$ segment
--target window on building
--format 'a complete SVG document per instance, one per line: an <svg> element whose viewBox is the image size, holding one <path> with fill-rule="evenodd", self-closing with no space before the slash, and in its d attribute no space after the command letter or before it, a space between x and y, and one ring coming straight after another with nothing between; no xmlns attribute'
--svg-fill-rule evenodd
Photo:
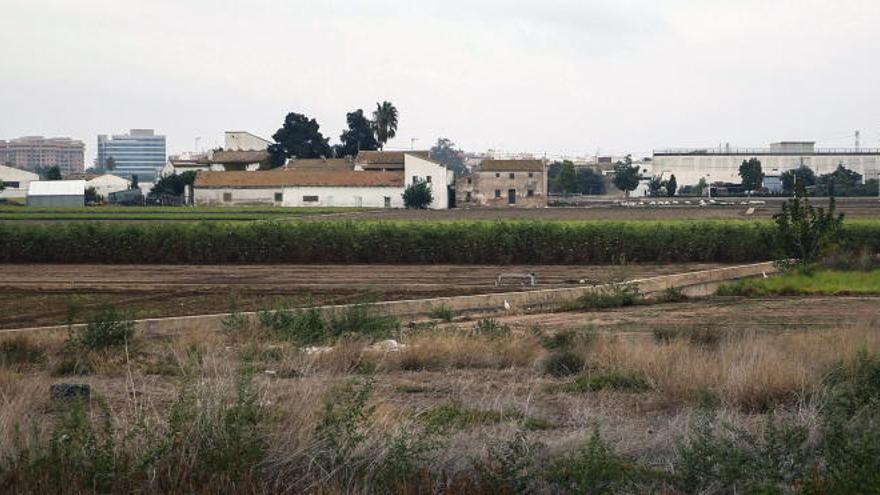
<svg viewBox="0 0 880 495"><path fill-rule="evenodd" d="M391 197L385 196L384 199L384 207L386 208L390 208L391 206Z"/></svg>
<svg viewBox="0 0 880 495"><path fill-rule="evenodd" d="M426 182L431 184L432 180L431 176L426 176Z"/></svg>
<svg viewBox="0 0 880 495"><path fill-rule="evenodd" d="M468 177L467 180L467 184L470 184L468 185L472 184L472 178Z"/></svg>
<svg viewBox="0 0 880 495"><path fill-rule="evenodd" d="M533 172L529 172L528 175L529 178L533 178L534 175Z"/></svg>
<svg viewBox="0 0 880 495"><path fill-rule="evenodd" d="M534 190L532 189L528 189L527 192L527 197L533 197L534 195Z"/></svg>
<svg viewBox="0 0 880 495"><path fill-rule="evenodd" d="M501 197L501 190L495 190L495 197L496 199Z"/></svg>
<svg viewBox="0 0 880 495"><path fill-rule="evenodd" d="M465 200L466 202L470 202L472 199L472 193L470 192L466 192L466 196Z"/></svg>
<svg viewBox="0 0 880 495"><path fill-rule="evenodd" d="M414 184L419 182L418 177L419 176L413 176L412 179L412 183Z"/></svg>
<svg viewBox="0 0 880 495"><path fill-rule="evenodd" d="M232 200L232 193L230 192L226 192L224 193L223 194L223 202L231 202Z"/></svg>
<svg viewBox="0 0 880 495"><path fill-rule="evenodd" d="M509 177L510 179L514 179L515 178L515 174L513 173L509 173Z"/></svg>
<svg viewBox="0 0 880 495"><path fill-rule="evenodd" d="M315 195L313 196L303 196L302 199L303 202L317 202L319 201L319 197Z"/></svg>
<svg viewBox="0 0 880 495"><path fill-rule="evenodd" d="M16 182L10 181L5 181L2 183L5 188L13 188L15 189L20 188L20 182L14 181Z"/></svg>
<svg viewBox="0 0 880 495"><path fill-rule="evenodd" d="M282 202L283 200L283 194L281 193L275 193L274 196L274 201L277 202Z"/></svg>
<svg viewBox="0 0 880 495"><path fill-rule="evenodd" d="M500 178L500 173L496 173L495 176L496 178Z"/></svg>

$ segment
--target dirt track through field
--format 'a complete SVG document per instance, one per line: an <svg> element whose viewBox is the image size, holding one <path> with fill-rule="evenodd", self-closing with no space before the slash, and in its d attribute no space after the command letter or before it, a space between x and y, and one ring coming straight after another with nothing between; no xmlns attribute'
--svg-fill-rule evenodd
<svg viewBox="0 0 880 495"><path fill-rule="evenodd" d="M223 312L230 310L232 296L239 310L266 309L280 299L286 305L335 304L464 295L527 289L514 284L495 288L494 281L500 272L535 272L538 282L537 289L578 285L580 280L603 282L701 270L722 266L718 264L688 264L609 266L503 266L421 265L232 265L228 266L132 265L0 265L0 328L62 323L72 304L84 315L102 306L111 305L140 317L174 316Z"/></svg>

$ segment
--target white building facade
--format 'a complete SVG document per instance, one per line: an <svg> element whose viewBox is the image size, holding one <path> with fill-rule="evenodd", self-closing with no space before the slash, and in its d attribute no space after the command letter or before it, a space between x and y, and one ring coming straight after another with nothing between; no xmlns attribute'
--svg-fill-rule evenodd
<svg viewBox="0 0 880 495"><path fill-rule="evenodd" d="M328 167L324 170L320 168L282 168L265 171L246 171L200 172L194 185L194 203L198 205L270 205L292 207L352 207L375 208L404 208L403 195L406 187L416 182L429 183L434 197L429 209L447 209L449 204L449 187L452 183L452 173L440 164L422 157L406 154L404 170L392 171L360 170Z"/></svg>
<svg viewBox="0 0 880 495"><path fill-rule="evenodd" d="M39 181L39 174L16 168L0 165L0 182L4 186L0 194L0 199L21 199L26 198L30 182Z"/></svg>
<svg viewBox="0 0 880 495"><path fill-rule="evenodd" d="M433 195L433 201L428 208L437 210L448 209L449 205L449 195L454 193L454 173L439 163L419 155L405 154L404 174L405 178L405 188L416 182L426 182L430 185ZM400 195L404 194L402 189Z"/></svg>
<svg viewBox="0 0 880 495"><path fill-rule="evenodd" d="M880 171L880 149L866 148L816 148L814 142L782 142L771 144L769 148L732 148L727 146L718 148L657 150L653 152L652 175L667 179L674 174L679 185L696 185L702 177L708 183L723 182L738 183L742 180L739 175L739 168L743 161L755 158L761 162L763 172L769 176L777 176L787 171L803 166L810 168L817 176L833 172L840 165L861 174L864 180L877 178Z"/></svg>

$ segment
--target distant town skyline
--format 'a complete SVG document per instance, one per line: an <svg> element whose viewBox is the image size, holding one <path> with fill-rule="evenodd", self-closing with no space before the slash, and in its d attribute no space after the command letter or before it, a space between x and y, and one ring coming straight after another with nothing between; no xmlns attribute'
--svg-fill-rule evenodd
<svg viewBox="0 0 880 495"><path fill-rule="evenodd" d="M251 2L165 1L136 4L104 1L8 0L3 15L12 20L0 34L0 56L8 70L0 82L0 140L32 135L68 137L86 142L86 167L94 160L96 135L149 127L168 137L168 154L194 150L197 136L203 150L222 145L225 130L246 130L270 139L288 111L296 111L317 119L325 136L337 142L348 112L358 108L371 112L377 101L391 100L400 112L400 130L388 148L427 148L442 135L469 151L499 150L564 155L646 153L656 148L720 145L761 146L780 140L816 140L819 146L851 146L858 128L863 146L880 146L880 70L873 61L880 36L874 25L880 14L878 2L847 0L833 2L813 0L511 1L500 0L427 2L376 1L320 2L256 0Z"/></svg>

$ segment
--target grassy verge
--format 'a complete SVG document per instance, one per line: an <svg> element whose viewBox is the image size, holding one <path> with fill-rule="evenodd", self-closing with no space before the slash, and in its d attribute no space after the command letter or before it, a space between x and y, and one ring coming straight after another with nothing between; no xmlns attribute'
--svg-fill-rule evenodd
<svg viewBox="0 0 880 495"><path fill-rule="evenodd" d="M835 295L858 294L880 294L880 270L860 271L819 270L811 273L807 272L793 271L769 278L740 280L723 286L718 289L717 294L724 296L761 296L784 295Z"/></svg>

